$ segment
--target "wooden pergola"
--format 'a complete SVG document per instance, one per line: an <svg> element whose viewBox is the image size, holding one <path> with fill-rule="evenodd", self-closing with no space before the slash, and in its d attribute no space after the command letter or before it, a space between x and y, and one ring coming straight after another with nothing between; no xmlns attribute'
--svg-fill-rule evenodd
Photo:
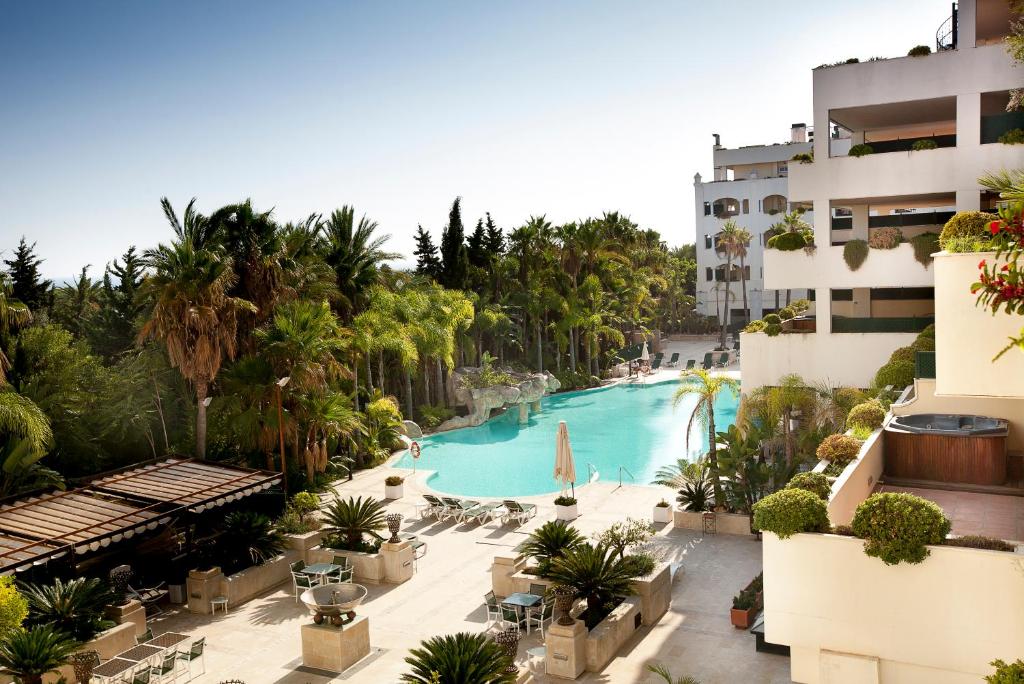
<svg viewBox="0 0 1024 684"><path fill-rule="evenodd" d="M199 513L269 488L281 480L278 473L210 464L189 459L168 459L99 478L77 489L27 496L0 505L0 574L10 574L72 553L78 555L88 553L168 524L176 517L186 513Z"/></svg>

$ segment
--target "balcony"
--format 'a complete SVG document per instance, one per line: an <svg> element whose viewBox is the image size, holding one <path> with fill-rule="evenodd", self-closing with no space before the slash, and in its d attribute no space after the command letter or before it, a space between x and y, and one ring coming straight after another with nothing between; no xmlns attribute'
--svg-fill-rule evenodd
<svg viewBox="0 0 1024 684"><path fill-rule="evenodd" d="M914 317L849 317L832 315L832 333L919 333L934 322L934 316Z"/></svg>
<svg viewBox="0 0 1024 684"><path fill-rule="evenodd" d="M851 271L844 261L842 246L820 246L810 255L801 250L786 252L767 248L764 253L764 288L775 290L817 288L933 287L933 273L915 259L912 245L904 243L891 250L872 249L863 265L856 271Z"/></svg>

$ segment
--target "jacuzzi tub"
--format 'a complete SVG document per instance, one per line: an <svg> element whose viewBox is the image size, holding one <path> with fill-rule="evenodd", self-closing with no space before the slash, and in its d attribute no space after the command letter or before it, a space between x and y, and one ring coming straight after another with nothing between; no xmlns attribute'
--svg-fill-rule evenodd
<svg viewBox="0 0 1024 684"><path fill-rule="evenodd" d="M1003 485L1007 476L1006 444L1008 433L1008 422L1003 419L970 415L919 414L894 417L884 428L885 474L892 478L983 485Z"/></svg>

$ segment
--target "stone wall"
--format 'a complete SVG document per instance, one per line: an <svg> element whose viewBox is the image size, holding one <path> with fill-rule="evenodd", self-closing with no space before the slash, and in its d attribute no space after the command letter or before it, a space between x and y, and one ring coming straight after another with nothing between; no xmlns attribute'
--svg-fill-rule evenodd
<svg viewBox="0 0 1024 684"><path fill-rule="evenodd" d="M718 534L743 535L752 536L753 534L750 530L750 516L745 514L716 513L716 530ZM673 524L675 528L703 531L703 513L679 510L675 510Z"/></svg>
<svg viewBox="0 0 1024 684"><path fill-rule="evenodd" d="M642 602L640 597L632 596L627 598L620 604L600 623L593 628L586 637L586 670L593 672L600 672L618 652L622 645L631 637L638 627L637 617L640 616Z"/></svg>

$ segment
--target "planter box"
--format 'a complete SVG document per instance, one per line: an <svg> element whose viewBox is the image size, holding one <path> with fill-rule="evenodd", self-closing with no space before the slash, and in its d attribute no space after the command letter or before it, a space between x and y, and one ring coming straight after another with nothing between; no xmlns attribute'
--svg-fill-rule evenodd
<svg viewBox="0 0 1024 684"><path fill-rule="evenodd" d="M747 610L732 608L730 611L731 624L738 629L747 629L750 627L757 612L757 608L745 609Z"/></svg>
<svg viewBox="0 0 1024 684"><path fill-rule="evenodd" d="M636 597L640 599L642 623L648 625L654 624L669 608L671 601L671 585L672 579L670 563L661 563L655 567L654 571L647 577L634 581L632 586Z"/></svg>
<svg viewBox="0 0 1024 684"><path fill-rule="evenodd" d="M109 660L119 653L136 646L134 624L125 623L100 633L91 640L81 645L76 651L85 651L94 650L98 652L102 660ZM77 681L71 663L63 666L56 672L45 675L43 679L45 684L55 684L62 677L68 682ZM0 681L14 681L11 679L0 679Z"/></svg>
<svg viewBox="0 0 1024 684"><path fill-rule="evenodd" d="M635 595L627 598L620 604L601 622L590 631L586 639L586 669L592 672L600 672L615 656L624 643L630 639L641 622L641 599Z"/></svg>
<svg viewBox="0 0 1024 684"><path fill-rule="evenodd" d="M286 547L298 553L300 559L308 564L311 563L310 556L310 551L314 548L321 544L323 534L320 530L302 534L291 534L285 535Z"/></svg>
<svg viewBox="0 0 1024 684"><path fill-rule="evenodd" d="M385 582L385 568L384 559L379 553L373 554L319 547L310 550L310 563L327 562L332 562L334 555L346 556L350 565L353 569L353 581L360 583L379 584Z"/></svg>
<svg viewBox="0 0 1024 684"><path fill-rule="evenodd" d="M556 519L564 521L570 521L575 520L578 516L578 503L566 506L558 505L555 506L556 512Z"/></svg>
<svg viewBox="0 0 1024 684"><path fill-rule="evenodd" d="M291 579L290 565L299 559L299 555L296 551L290 550L284 554L275 558L262 565L250 567L240 572L227 577L222 581L220 595L227 598L229 608L237 606L265 592L270 589Z"/></svg>
<svg viewBox="0 0 1024 684"><path fill-rule="evenodd" d="M517 583L514 577L521 574L522 568L526 566L526 558L511 549L506 555L495 555L491 568L492 582L492 589L496 596L508 596L517 591Z"/></svg>
<svg viewBox="0 0 1024 684"><path fill-rule="evenodd" d="M669 523L672 519L672 508L669 506L655 506L653 509L653 523Z"/></svg>
<svg viewBox="0 0 1024 684"><path fill-rule="evenodd" d="M402 498L404 493L404 483L397 485L385 485L385 499L393 500Z"/></svg>
<svg viewBox="0 0 1024 684"><path fill-rule="evenodd" d="M745 514L716 513L716 534L745 535L753 536L750 527L750 516ZM674 527L699 531L703 531L703 513L677 510L674 513Z"/></svg>
<svg viewBox="0 0 1024 684"><path fill-rule="evenodd" d="M104 612L106 617L119 625L124 624L131 623L135 625L135 635L141 635L146 631L147 623L146 612L140 601L133 599L122 605L116 606L112 605L106 607Z"/></svg>
<svg viewBox="0 0 1024 684"><path fill-rule="evenodd" d="M547 588L551 587L554 583L550 580L520 571L511 576L511 579L513 592L530 593L530 586L534 584L539 584L543 585Z"/></svg>

